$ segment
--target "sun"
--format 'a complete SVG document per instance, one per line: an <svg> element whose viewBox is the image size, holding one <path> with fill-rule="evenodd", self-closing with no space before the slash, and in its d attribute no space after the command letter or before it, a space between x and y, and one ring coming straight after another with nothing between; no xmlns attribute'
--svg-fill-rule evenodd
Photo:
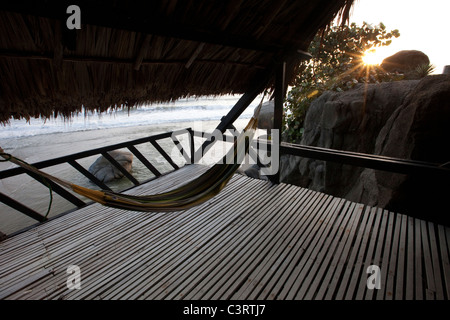
<svg viewBox="0 0 450 320"><path fill-rule="evenodd" d="M378 51L375 49L370 49L366 51L365 51L362 57L362 60L365 65L380 65L382 62L384 58L384 55L383 55Z"/></svg>

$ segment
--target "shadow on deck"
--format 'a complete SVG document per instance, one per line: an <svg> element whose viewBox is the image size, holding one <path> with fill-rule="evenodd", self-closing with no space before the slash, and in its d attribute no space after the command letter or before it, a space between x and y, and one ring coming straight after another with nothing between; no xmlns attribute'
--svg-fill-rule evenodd
<svg viewBox="0 0 450 320"><path fill-rule="evenodd" d="M266 181L256 180L237 174L220 194L204 204L183 212L159 213L130 212L93 204L45 223L0 242L0 299L235 299L306 299L407 299L449 299L450 287L449 249L450 245L450 229L444 226L352 202L295 186L282 184L272 186ZM201 174L206 168L199 165L188 165L174 172L132 189L132 194L150 194L173 188ZM81 288L69 290L67 284L72 275L67 272L70 265L79 266L81 273ZM373 264L379 267L379 289L368 289L368 279L373 277L366 269Z"/></svg>

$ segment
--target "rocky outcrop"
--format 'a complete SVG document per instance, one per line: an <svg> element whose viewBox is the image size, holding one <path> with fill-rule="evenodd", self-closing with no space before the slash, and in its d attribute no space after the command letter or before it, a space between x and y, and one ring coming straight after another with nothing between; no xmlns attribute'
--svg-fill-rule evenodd
<svg viewBox="0 0 450 320"><path fill-rule="evenodd" d="M272 129L273 127L274 106L274 100L270 100L262 104L262 106L258 116L258 128L261 129Z"/></svg>
<svg viewBox="0 0 450 320"><path fill-rule="evenodd" d="M365 85L361 84L357 86L352 90L340 93L328 91L323 94L311 104L306 116L303 138L300 144L342 150L366 153L373 153L375 142L379 132L392 114L403 102L407 93L411 92L419 81L399 81L397 82ZM283 181L344 197L353 183L355 183L362 169L342 165L325 161L297 157L283 156L280 163L281 171L280 177ZM341 182L346 180L347 184Z"/></svg>
<svg viewBox="0 0 450 320"><path fill-rule="evenodd" d="M443 70L443 74L450 75L450 65L446 65Z"/></svg>
<svg viewBox="0 0 450 320"><path fill-rule="evenodd" d="M89 172L93 174L96 178L103 182L109 182L115 179L119 179L123 177L123 173L121 172L105 158L101 156L88 168ZM133 154L125 151L116 150L108 152L111 156L129 172L132 170Z"/></svg>
<svg viewBox="0 0 450 320"><path fill-rule="evenodd" d="M385 156L444 164L450 160L450 76L446 75L425 77L407 97L403 104L396 109L378 135L375 145L374 153ZM450 219L442 217L443 214L450 215L449 211L444 209L450 192L449 177L440 176L408 175L393 174L386 172L366 169L361 174L357 182L347 196L355 200L366 201L372 204L395 211L406 212L428 219L435 220Z"/></svg>
<svg viewBox="0 0 450 320"><path fill-rule="evenodd" d="M450 75L433 75L420 80L406 81L359 86L353 90L341 93L327 92L313 102L306 117L304 134L301 144L408 159L439 163L450 162ZM442 206L450 194L448 177L410 176L303 158L284 156L281 163L281 175L282 181L296 184L354 201L389 209L397 212L408 213L431 220L442 220Z"/></svg>
<svg viewBox="0 0 450 320"><path fill-rule="evenodd" d="M417 79L417 76L415 72L416 68L423 65L428 65L430 62L429 57L424 53L420 51L416 50L402 50L391 56L384 59L381 65L381 68L388 72L396 72L402 74L404 74L406 79Z"/></svg>

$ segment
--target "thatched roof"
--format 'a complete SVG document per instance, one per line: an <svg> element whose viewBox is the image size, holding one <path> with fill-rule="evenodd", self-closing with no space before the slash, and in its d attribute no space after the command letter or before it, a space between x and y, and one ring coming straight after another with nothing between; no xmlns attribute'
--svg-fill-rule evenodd
<svg viewBox="0 0 450 320"><path fill-rule="evenodd" d="M292 76L301 58L301 50L306 51L313 36L339 14L347 14L353 0L194 0L124 1L28 1L14 0L0 5L0 122L6 123L10 118L48 117L60 115L69 116L81 110L82 106L90 110L104 111L110 107L129 107L155 102L165 102L188 96L215 95L246 92L263 72L269 72L275 61L288 61L288 77ZM69 30L65 24L70 14L65 12L70 4L77 4L81 10L81 29Z"/></svg>

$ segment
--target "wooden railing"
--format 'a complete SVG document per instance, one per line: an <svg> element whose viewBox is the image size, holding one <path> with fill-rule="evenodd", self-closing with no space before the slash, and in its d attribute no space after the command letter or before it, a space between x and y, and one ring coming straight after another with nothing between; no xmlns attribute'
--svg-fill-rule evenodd
<svg viewBox="0 0 450 320"><path fill-rule="evenodd" d="M77 153L53 159L43 161L31 164L38 169L43 169L66 163L70 165L96 185L101 189L106 190L112 190L106 184L101 181L79 163L79 160L92 156L102 155L130 181L135 187L150 180L140 182L109 154L108 152L120 149L127 148L154 176L152 179L159 177L162 173L135 147L138 145L150 143L157 151L170 165L176 171L179 167L160 145L158 141L163 139L170 138L183 156L189 161L193 160L194 154L194 149L193 132L189 127L188 129L181 130L159 134L135 140L103 147ZM0 171L0 180L16 176L22 174L27 174L47 188L49 183L52 191L53 191L74 205L78 208L84 207L88 204L81 199L62 187L50 181L43 180L40 176L21 167L14 168ZM12 208L26 215L31 218L40 222L47 220L47 218L31 208L10 197L2 192L0 192L0 201ZM185 134L189 133L190 152L186 152L177 138L180 134Z"/></svg>
<svg viewBox="0 0 450 320"><path fill-rule="evenodd" d="M42 169L62 164L69 164L102 190L111 190L108 186L97 178L79 163L80 159L98 155L102 155L128 179L135 186L145 183L162 175L160 171L135 146L150 143L175 171L180 168L160 145L159 140L170 138L188 164L197 162L198 158L196 152L201 151L202 155L217 141L211 141L212 135L204 132L195 132L190 127L186 129L159 134L131 141L81 152L32 164L35 168ZM450 169L443 165L425 162L401 159L337 150L293 144L283 143L279 146L279 155L286 154L315 159L392 172L406 174L429 174L430 176L443 175L450 178ZM141 182L118 163L108 152L126 148L155 176L148 180ZM78 208L84 207L89 204L53 182L41 180L41 177L20 167L0 171L0 180L23 174L27 174L46 187L50 184L52 190ZM40 222L47 221L46 217L0 191L0 201L12 208ZM260 139L252 143L251 157L256 158L258 164L263 166L258 156L258 147L261 142L270 150L270 141ZM189 137L189 151L185 150L177 137L177 136L188 133ZM195 151L194 137L202 137L207 139L207 143L204 143ZM223 135L224 141L232 141L233 138ZM276 183L280 182L271 180Z"/></svg>

